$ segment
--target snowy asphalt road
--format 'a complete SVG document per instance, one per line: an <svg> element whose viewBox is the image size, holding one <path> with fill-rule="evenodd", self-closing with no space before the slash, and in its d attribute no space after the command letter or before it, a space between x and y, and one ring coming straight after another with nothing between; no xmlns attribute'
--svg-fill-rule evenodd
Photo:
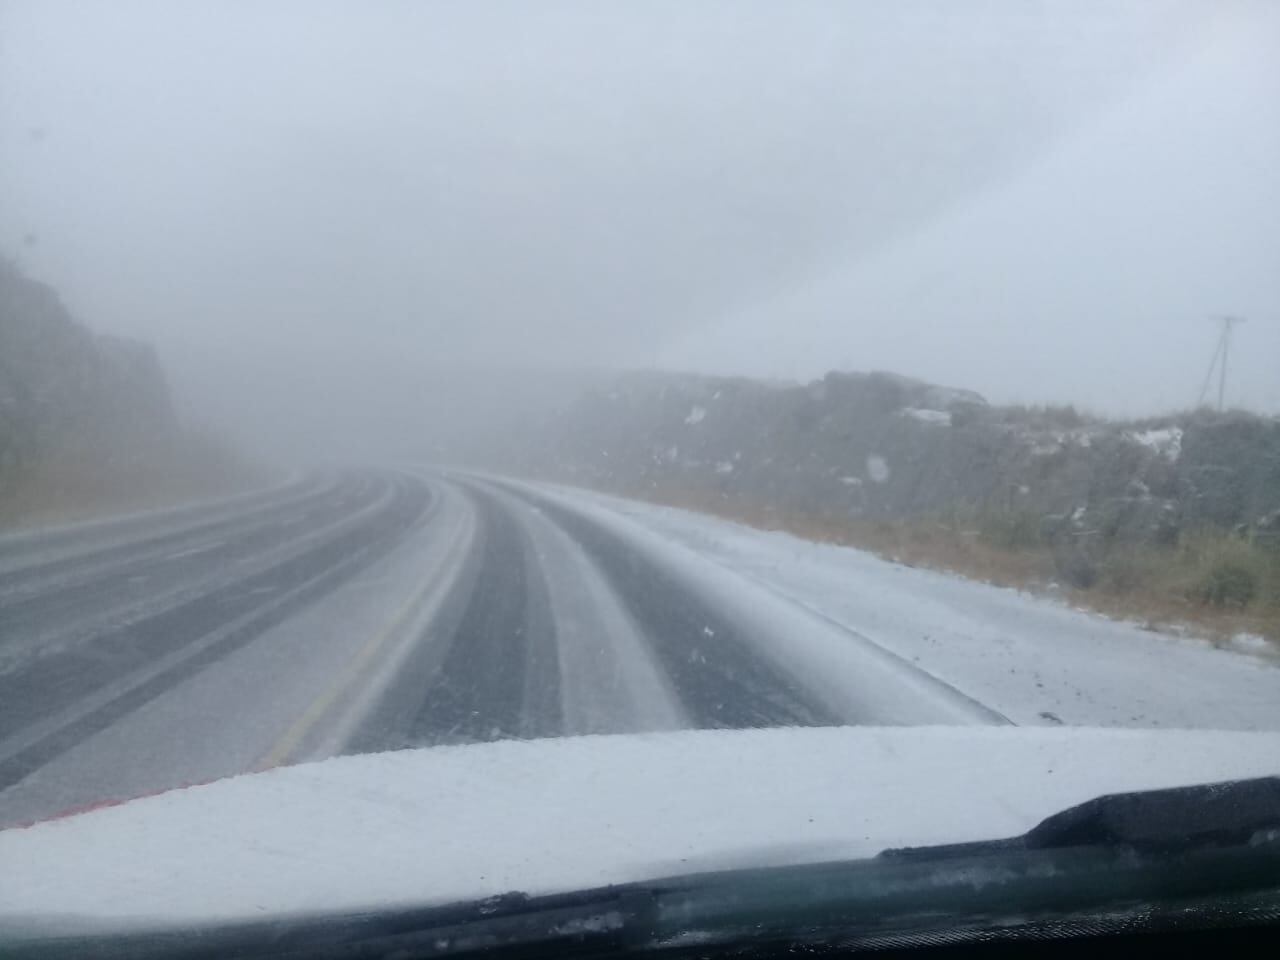
<svg viewBox="0 0 1280 960"><path fill-rule="evenodd" d="M1019 724L1280 730L1280 671L1275 662L1071 610L1062 604L702 516L578 491L478 476L420 472L368 471L300 480L226 502L0 539L0 826L22 823L85 805L338 754L509 738L792 725Z"/></svg>
<svg viewBox="0 0 1280 960"><path fill-rule="evenodd" d="M234 501L0 540L0 825L19 823L83 805L332 754L495 739L674 729L851 723L998 723L1004 718L880 650L863 649L799 607L676 553L551 491L472 477L369 472L300 481Z"/></svg>

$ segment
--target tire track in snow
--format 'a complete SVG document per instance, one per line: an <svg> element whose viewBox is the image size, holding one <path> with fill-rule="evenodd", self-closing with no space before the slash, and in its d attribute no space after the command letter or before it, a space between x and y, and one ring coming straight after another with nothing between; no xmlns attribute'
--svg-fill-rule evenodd
<svg viewBox="0 0 1280 960"><path fill-rule="evenodd" d="M495 497L523 528L546 584L553 621L563 714L562 735L606 734L685 729L691 725L662 669L653 657L647 641L604 574L574 539L536 506L491 483L480 487Z"/></svg>
<svg viewBox="0 0 1280 960"><path fill-rule="evenodd" d="M260 518L331 498L349 479L312 477L283 486L220 501L158 512L159 518L142 513L123 520L109 520L0 537L0 551L5 554L0 576L0 603L31 596L45 589L61 589L107 571L119 571L126 565L151 559L156 553L177 551L186 543L197 543L215 532L223 539L229 539L237 528L254 526Z"/></svg>
<svg viewBox="0 0 1280 960"><path fill-rule="evenodd" d="M86 660L84 653L48 658L25 670L0 678L0 789L20 781L54 757L235 650L368 565L394 546L424 510L429 496L422 482L399 477L384 480L386 499L358 512L350 521L301 552L150 619L104 635Z"/></svg>
<svg viewBox="0 0 1280 960"><path fill-rule="evenodd" d="M754 655L750 647L738 637L736 628L727 618L683 583L609 531L574 512L542 499L537 506L577 541L609 579L612 586L646 636L649 645L695 728L728 728L831 725L841 720L814 699L799 683Z"/></svg>
<svg viewBox="0 0 1280 960"><path fill-rule="evenodd" d="M481 517L479 567L445 655L421 694L422 703L407 732L407 743L420 745L559 735L564 727L554 633L545 584L521 525L491 494L469 489Z"/></svg>
<svg viewBox="0 0 1280 960"><path fill-rule="evenodd" d="M0 600L0 669L52 650L58 650L89 639L109 625L118 627L154 614L170 600L210 578L222 577L293 540L301 541L313 535L317 527L338 522L385 495L386 488L367 477L353 477L331 490L200 530L198 535L163 537L130 550L92 558L92 563L69 562L67 574L50 576Z"/></svg>

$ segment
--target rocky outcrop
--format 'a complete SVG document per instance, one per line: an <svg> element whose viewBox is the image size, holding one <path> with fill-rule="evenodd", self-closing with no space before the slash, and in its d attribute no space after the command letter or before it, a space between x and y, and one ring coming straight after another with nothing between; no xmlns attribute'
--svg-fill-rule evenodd
<svg viewBox="0 0 1280 960"><path fill-rule="evenodd" d="M52 288L24 276L14 264L0 259L0 496L17 484L32 464L69 456L105 469L115 461L137 460L140 450L150 450L173 438L176 426L165 378L152 348L133 341L95 334L75 321Z"/></svg>
<svg viewBox="0 0 1280 960"><path fill-rule="evenodd" d="M52 289L22 275L11 263L0 261L0 448L10 459L29 455L41 449L70 442L108 442L170 428L173 418L166 384L154 352L146 345L118 338L97 335L75 322Z"/></svg>
<svg viewBox="0 0 1280 960"><path fill-rule="evenodd" d="M647 373L627 375L590 391L557 418L538 446L525 451L525 465L544 474L630 493L672 490L741 497L814 516L893 518L947 513L1027 518L1032 535L1068 552L1118 540L1171 543L1187 528L1204 523L1266 531L1280 522L1280 420L1236 412L1220 414L1203 411L1157 420L1124 423L1085 418L1070 408L1029 409L993 406L971 391L941 387L886 373L832 373L811 384L772 383L745 379Z"/></svg>

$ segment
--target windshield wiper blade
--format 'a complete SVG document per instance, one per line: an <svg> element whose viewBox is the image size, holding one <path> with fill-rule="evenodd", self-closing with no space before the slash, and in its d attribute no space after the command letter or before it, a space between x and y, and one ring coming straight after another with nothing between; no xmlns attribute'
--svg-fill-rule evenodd
<svg viewBox="0 0 1280 960"><path fill-rule="evenodd" d="M683 889L671 889L658 897L659 933L678 943L681 930L700 929L709 942L803 936L819 942L835 934L843 945L883 946L910 942L910 936L1000 938L1037 928L1040 936L1059 937L1089 931L1157 929L1167 926L1280 924L1280 777L1102 796L1050 816L1025 834L1000 840L887 850L872 859L705 875Z"/></svg>
<svg viewBox="0 0 1280 960"><path fill-rule="evenodd" d="M1112 794L1098 797L1051 815L1025 834L1005 839L912 848L886 849L880 857L903 859L934 859L972 856L1004 850L1047 850L1086 846L1126 846L1146 852L1173 852L1208 845L1244 844L1261 831L1280 830L1280 777L1268 777L1163 789Z"/></svg>
<svg viewBox="0 0 1280 960"><path fill-rule="evenodd" d="M1042 849L1095 844L1127 844L1141 849L1171 851L1209 844L1245 844L1260 831L1280 828L1280 777L1263 778L1103 796L1068 809L1043 821L1026 835L1027 848Z"/></svg>

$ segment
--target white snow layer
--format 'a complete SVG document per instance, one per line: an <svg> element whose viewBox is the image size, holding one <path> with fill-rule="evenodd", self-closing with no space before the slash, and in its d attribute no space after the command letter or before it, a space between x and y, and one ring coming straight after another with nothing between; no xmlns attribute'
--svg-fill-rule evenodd
<svg viewBox="0 0 1280 960"><path fill-rule="evenodd" d="M1219 732L920 727L916 728L827 728L686 732L502 742L340 758L179 790L70 818L0 832L0 926L40 915L180 921L456 901L516 890L539 894L718 868L869 856L886 847L985 839L1022 833L1052 812L1100 794L1266 774L1275 771L1280 735Z"/></svg>
<svg viewBox="0 0 1280 960"><path fill-rule="evenodd" d="M952 416L950 412L930 409L906 407L900 411L903 415L923 423L946 426L950 426L952 422Z"/></svg>
<svg viewBox="0 0 1280 960"><path fill-rule="evenodd" d="M1154 451L1172 462L1180 457L1183 434L1182 429L1177 427L1164 428L1132 433L1128 434L1134 441Z"/></svg>

